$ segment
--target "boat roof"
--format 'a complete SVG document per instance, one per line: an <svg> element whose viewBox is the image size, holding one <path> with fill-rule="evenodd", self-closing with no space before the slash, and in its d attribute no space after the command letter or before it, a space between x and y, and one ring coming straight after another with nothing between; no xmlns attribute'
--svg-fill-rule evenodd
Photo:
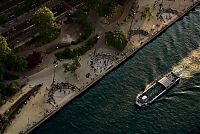
<svg viewBox="0 0 200 134"><path fill-rule="evenodd" d="M168 87L172 82L173 84L175 79L176 81L177 77L174 76L173 73L170 73L168 74L158 81L159 83L166 87Z"/></svg>

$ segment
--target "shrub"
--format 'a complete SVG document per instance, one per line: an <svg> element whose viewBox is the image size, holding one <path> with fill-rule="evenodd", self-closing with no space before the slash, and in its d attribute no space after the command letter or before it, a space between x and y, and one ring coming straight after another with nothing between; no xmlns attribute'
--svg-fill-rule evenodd
<svg viewBox="0 0 200 134"><path fill-rule="evenodd" d="M56 53L55 55L57 59L71 59L75 57L76 55L75 54L71 49L67 48L64 50L64 51Z"/></svg>
<svg viewBox="0 0 200 134"><path fill-rule="evenodd" d="M80 48L76 49L75 48L73 52L77 54L75 55L78 55L79 56L84 54L89 50L97 43L98 39L97 36L99 35L97 35L87 41L85 45Z"/></svg>
<svg viewBox="0 0 200 134"><path fill-rule="evenodd" d="M75 49L72 51L71 49L67 48L63 51L61 52L56 53L55 55L58 60L61 59L71 59L76 57L77 56L83 55L84 54L89 50L97 43L98 39L97 37L99 36L97 35L87 41L85 45L80 48Z"/></svg>

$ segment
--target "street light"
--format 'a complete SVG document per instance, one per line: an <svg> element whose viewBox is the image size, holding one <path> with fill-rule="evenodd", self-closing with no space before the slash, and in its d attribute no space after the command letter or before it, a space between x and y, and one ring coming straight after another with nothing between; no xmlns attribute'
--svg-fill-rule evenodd
<svg viewBox="0 0 200 134"><path fill-rule="evenodd" d="M53 79L52 84L55 82L55 75L56 67L58 66L57 63L54 67Z"/></svg>
<svg viewBox="0 0 200 134"><path fill-rule="evenodd" d="M133 21L135 18L136 11L135 13L135 10L132 16L131 24L128 32L128 39L130 42L131 34L131 30Z"/></svg>

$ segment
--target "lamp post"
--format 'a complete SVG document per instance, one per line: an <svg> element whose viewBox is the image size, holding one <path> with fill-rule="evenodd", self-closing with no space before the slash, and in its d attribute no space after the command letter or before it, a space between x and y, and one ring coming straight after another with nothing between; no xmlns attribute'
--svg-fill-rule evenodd
<svg viewBox="0 0 200 134"><path fill-rule="evenodd" d="M52 85L55 81L55 75L56 67L58 66L57 63L54 67L53 78Z"/></svg>
<svg viewBox="0 0 200 134"><path fill-rule="evenodd" d="M135 17L136 12L134 11L132 18L130 28L129 26L128 37L129 42L130 41L131 35L131 30L133 21Z"/></svg>

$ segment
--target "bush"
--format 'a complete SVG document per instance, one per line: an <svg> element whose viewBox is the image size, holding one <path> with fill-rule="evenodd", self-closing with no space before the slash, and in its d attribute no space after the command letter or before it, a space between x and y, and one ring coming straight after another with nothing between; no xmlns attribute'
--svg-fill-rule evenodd
<svg viewBox="0 0 200 134"><path fill-rule="evenodd" d="M68 48L67 47L64 51L56 53L55 55L58 60L63 59L71 59L84 54L89 50L97 43L98 39L97 37L99 36L97 35L87 41L85 45L80 48L76 49L75 48L72 52L72 50Z"/></svg>
<svg viewBox="0 0 200 134"><path fill-rule="evenodd" d="M75 54L79 56L84 54L89 50L97 43L98 39L97 36L99 35L96 35L96 36L88 40L85 45L80 48L76 49L73 50L74 53L77 53Z"/></svg>
<svg viewBox="0 0 200 134"><path fill-rule="evenodd" d="M71 49L67 48L64 50L64 51L56 53L55 55L57 59L71 59L75 57L76 55L75 54Z"/></svg>

